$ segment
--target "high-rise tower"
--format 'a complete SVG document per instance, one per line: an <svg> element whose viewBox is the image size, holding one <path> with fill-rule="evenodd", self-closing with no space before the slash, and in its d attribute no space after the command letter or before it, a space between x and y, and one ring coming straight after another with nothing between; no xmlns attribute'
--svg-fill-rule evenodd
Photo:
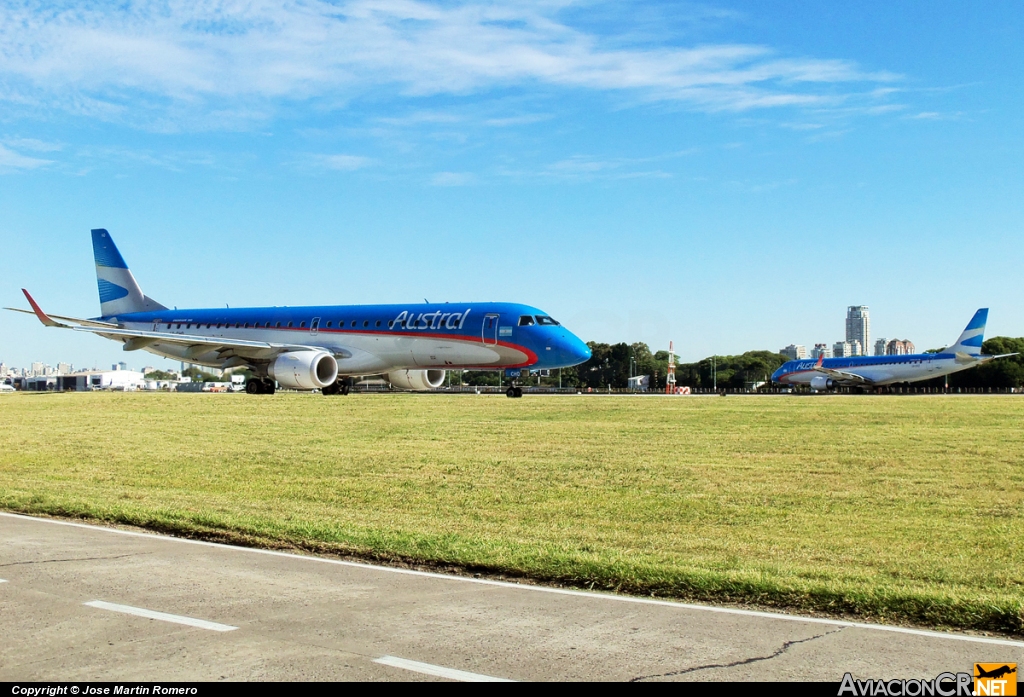
<svg viewBox="0 0 1024 697"><path fill-rule="evenodd" d="M855 340L859 342L862 352L866 352L869 345L870 347L870 327L869 310L868 306L849 306L846 321L846 342L852 344Z"/></svg>

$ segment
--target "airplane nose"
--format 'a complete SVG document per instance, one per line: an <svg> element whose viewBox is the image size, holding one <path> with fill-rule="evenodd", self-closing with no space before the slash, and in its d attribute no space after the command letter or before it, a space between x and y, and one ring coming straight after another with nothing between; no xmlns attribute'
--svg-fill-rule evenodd
<svg viewBox="0 0 1024 697"><path fill-rule="evenodd" d="M582 363L590 359L592 355L591 349L581 340L578 337L572 336L571 347L571 352L577 364L578 363Z"/></svg>

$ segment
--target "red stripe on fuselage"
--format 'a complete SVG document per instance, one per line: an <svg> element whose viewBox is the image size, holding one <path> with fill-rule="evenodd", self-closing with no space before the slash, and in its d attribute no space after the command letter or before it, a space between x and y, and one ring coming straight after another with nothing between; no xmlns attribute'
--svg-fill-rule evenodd
<svg viewBox="0 0 1024 697"><path fill-rule="evenodd" d="M787 382L789 377L795 375L803 373L816 373L820 371L813 369L808 370L803 370L793 371L780 376L779 382Z"/></svg>
<svg viewBox="0 0 1024 697"><path fill-rule="evenodd" d="M503 368L518 368L525 367L539 362L537 354L525 346L499 340L494 344L487 344L482 337L426 332L368 329L359 329L319 328L316 334L312 334L309 327L239 327L230 329L255 329L271 331L282 331L303 332L312 338L321 333L342 335L346 334L390 336L400 336L418 338L434 338L471 343L479 343L485 347L498 345L519 351L527 355L527 361L515 364L497 366ZM478 367L483 370L494 369L494 365ZM459 366L460 369L466 369L466 366Z"/></svg>

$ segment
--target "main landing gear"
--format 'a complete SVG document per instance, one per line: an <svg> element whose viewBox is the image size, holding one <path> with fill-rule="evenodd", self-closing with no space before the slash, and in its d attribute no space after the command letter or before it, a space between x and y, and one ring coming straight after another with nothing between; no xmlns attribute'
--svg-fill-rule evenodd
<svg viewBox="0 0 1024 697"><path fill-rule="evenodd" d="M276 386L275 381L268 378L256 378L254 377L249 379L246 385L246 392L249 394L274 394L276 390Z"/></svg>
<svg viewBox="0 0 1024 697"><path fill-rule="evenodd" d="M348 395L350 391L350 385L347 378L339 378L336 382L321 389L322 394L327 396L338 395Z"/></svg>
<svg viewBox="0 0 1024 697"><path fill-rule="evenodd" d="M521 398L523 393L522 388L514 385L509 387L506 391L507 397L512 398Z"/></svg>

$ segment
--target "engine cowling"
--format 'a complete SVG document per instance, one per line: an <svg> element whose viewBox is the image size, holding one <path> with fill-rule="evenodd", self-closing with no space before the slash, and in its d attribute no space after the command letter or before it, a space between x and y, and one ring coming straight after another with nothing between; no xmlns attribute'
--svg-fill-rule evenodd
<svg viewBox="0 0 1024 697"><path fill-rule="evenodd" d="M817 391L824 391L834 389L836 385L835 381L824 376L815 376L811 378L810 385L810 389Z"/></svg>
<svg viewBox="0 0 1024 697"><path fill-rule="evenodd" d="M336 383L338 375L338 366L334 357L326 351L307 350L284 353L274 360L268 368L269 373L282 387L307 390L322 388Z"/></svg>
<svg viewBox="0 0 1024 697"><path fill-rule="evenodd" d="M388 373L388 379L395 387L417 391L426 391L440 387L444 382L446 370L430 369L432 370L401 370Z"/></svg>

